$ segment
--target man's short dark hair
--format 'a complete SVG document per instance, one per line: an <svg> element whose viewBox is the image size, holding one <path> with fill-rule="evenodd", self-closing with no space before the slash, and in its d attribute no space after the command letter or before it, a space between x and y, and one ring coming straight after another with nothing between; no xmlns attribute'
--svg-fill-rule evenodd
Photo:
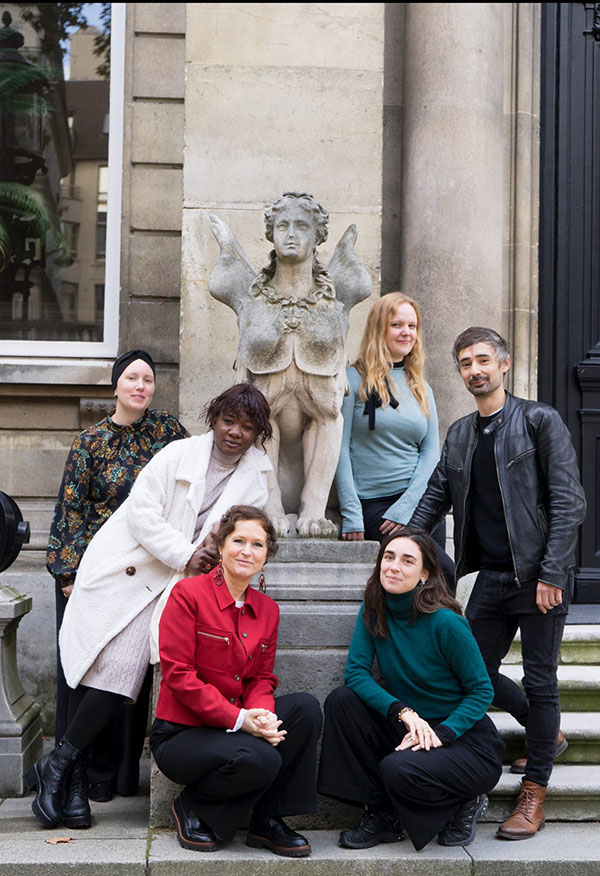
<svg viewBox="0 0 600 876"><path fill-rule="evenodd" d="M454 343L452 352L454 360L457 366L459 365L459 355L461 351L478 343L486 343L494 349L499 363L502 364L509 356L509 350L506 342L499 333L492 329L478 326L471 326L460 334Z"/></svg>

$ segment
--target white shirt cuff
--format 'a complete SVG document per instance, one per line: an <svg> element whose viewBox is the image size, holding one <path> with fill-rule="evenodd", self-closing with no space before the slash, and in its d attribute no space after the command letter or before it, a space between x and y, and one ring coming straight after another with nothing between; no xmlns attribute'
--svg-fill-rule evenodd
<svg viewBox="0 0 600 876"><path fill-rule="evenodd" d="M241 708L238 717L233 728L225 730L228 733L233 733L239 731L242 726L244 722L246 713L246 709Z"/></svg>

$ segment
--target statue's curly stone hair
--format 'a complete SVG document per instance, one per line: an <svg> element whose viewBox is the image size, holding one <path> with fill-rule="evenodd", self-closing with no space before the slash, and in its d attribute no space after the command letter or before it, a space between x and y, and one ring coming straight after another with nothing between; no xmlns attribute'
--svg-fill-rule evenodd
<svg viewBox="0 0 600 876"><path fill-rule="evenodd" d="M284 192L282 196L265 211L264 216L266 230L265 235L270 242L273 242L273 234L276 214L282 210L286 205L286 201L295 200L299 201L302 207L312 214L316 228L316 242L318 246L327 240L328 234L328 225L329 215L328 211L317 202L311 194L304 192Z"/></svg>

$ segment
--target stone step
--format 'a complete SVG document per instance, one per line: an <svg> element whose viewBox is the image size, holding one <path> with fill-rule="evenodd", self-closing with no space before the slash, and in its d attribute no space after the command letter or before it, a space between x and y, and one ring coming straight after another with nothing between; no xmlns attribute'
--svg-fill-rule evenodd
<svg viewBox="0 0 600 876"><path fill-rule="evenodd" d="M558 665L558 678L561 708L563 712L600 712L600 672L598 666L592 665ZM510 664L502 666L502 672L520 685L523 673L522 665L517 664Z"/></svg>
<svg viewBox="0 0 600 876"><path fill-rule="evenodd" d="M324 602L307 604L303 602L282 602L278 642L278 648L340 648L347 649L355 626L359 606L352 602Z"/></svg>
<svg viewBox="0 0 600 876"><path fill-rule="evenodd" d="M567 750L557 759L556 764L600 764L600 712L563 712L561 718L561 727L569 743ZM524 730L513 717L503 712L490 712L490 716L507 745L505 763L509 764L515 759L523 755L525 736Z"/></svg>
<svg viewBox="0 0 600 876"><path fill-rule="evenodd" d="M367 580L372 570L372 563L342 563L332 562L317 562L308 564L299 562L279 563L269 563L265 571L268 594L278 602L283 604L287 601L317 602L347 600L353 604L355 615L362 600Z"/></svg>
<svg viewBox="0 0 600 876"><path fill-rule="evenodd" d="M375 561L379 547L379 543L372 541L354 542L340 541L336 539L281 539L276 557L272 560L272 564L291 563L303 563L310 566L315 563L321 563L368 564L372 567Z"/></svg>
<svg viewBox="0 0 600 876"><path fill-rule="evenodd" d="M600 624L567 624L564 631L560 655L560 663L569 665L574 664L600 664ZM503 663L521 663L520 633L518 633Z"/></svg>
<svg viewBox="0 0 600 876"><path fill-rule="evenodd" d="M304 859L278 858L267 851L247 848L243 832L214 853L204 854L182 849L178 844L173 830L151 832L139 836L124 823L119 832L106 829L106 816L101 813L90 830L76 832L71 843L48 845L43 841L66 831L34 831L0 835L0 876L62 876L67 873L77 876L239 876L243 874L271 876L370 876L530 876L597 876L600 871L600 832L594 824L548 824L544 831L526 842L503 842L495 838L497 825L480 823L474 842L466 848L442 848L434 840L418 853L409 841L379 845L369 850L353 851L338 847L338 831L306 831L312 847L312 857Z"/></svg>
<svg viewBox="0 0 600 876"><path fill-rule="evenodd" d="M600 817L600 765L581 765L557 764L553 770L544 805L544 809L547 819L563 821L598 821ZM499 782L489 795L490 804L485 816L485 821L503 821L512 812L522 776L511 774L506 765Z"/></svg>

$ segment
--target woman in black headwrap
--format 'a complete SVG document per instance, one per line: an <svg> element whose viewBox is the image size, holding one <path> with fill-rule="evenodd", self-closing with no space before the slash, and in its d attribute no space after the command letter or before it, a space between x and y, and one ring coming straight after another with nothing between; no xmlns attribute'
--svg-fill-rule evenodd
<svg viewBox="0 0 600 876"><path fill-rule="evenodd" d="M78 435L69 452L51 526L46 566L56 582L56 624L58 633L83 553L94 535L127 497L140 471L156 453L172 441L188 437L189 433L177 419L164 410L149 410L155 390L155 366L151 355L141 348L122 353L115 361L112 369L111 382L115 400L115 411ZM110 801L115 791L127 796L137 793L139 777L139 760L145 737L152 676L149 672L142 692L134 707L123 708L95 741L89 754L88 773L90 780L89 797L97 801ZM69 691L60 661L57 657L56 741L62 739L66 727Z"/></svg>

